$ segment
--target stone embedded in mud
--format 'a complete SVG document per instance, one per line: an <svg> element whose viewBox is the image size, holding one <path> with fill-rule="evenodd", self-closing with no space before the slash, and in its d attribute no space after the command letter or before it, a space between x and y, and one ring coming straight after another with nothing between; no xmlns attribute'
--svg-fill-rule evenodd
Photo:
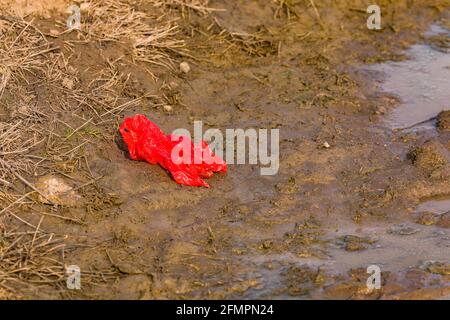
<svg viewBox="0 0 450 320"><path fill-rule="evenodd" d="M345 249L347 251L359 251L367 249L367 246L364 244L360 242L348 242L347 244L346 242Z"/></svg>
<svg viewBox="0 0 450 320"><path fill-rule="evenodd" d="M359 251L363 250L368 249L370 245L374 244L377 240L365 237L361 237L353 235L346 235L344 236L339 238L337 243L347 251Z"/></svg>
<svg viewBox="0 0 450 320"><path fill-rule="evenodd" d="M388 233L398 235L411 235L416 233L419 232L419 229L414 228L411 226L409 226L404 224L400 224L392 227L388 230Z"/></svg>
<svg viewBox="0 0 450 320"><path fill-rule="evenodd" d="M191 69L189 64L186 62L181 62L180 65L180 69L183 73L187 73L186 74L190 72Z"/></svg>
<svg viewBox="0 0 450 320"><path fill-rule="evenodd" d="M38 195L38 200L43 203L59 205L68 206L77 206L80 202L81 196L74 191L72 187L67 184L63 179L56 177L52 175L48 175L39 178L36 184L36 188L42 193Z"/></svg>
<svg viewBox="0 0 450 320"><path fill-rule="evenodd" d="M446 110L439 113L439 114L437 117L437 126L440 131L450 131L450 110Z"/></svg>
<svg viewBox="0 0 450 320"><path fill-rule="evenodd" d="M170 105L164 105L163 108L165 112L170 113L173 111L173 107Z"/></svg>
<svg viewBox="0 0 450 320"><path fill-rule="evenodd" d="M420 224L428 226L436 224L438 222L439 218L437 215L431 212L424 212L422 213L421 213L416 221L419 225Z"/></svg>

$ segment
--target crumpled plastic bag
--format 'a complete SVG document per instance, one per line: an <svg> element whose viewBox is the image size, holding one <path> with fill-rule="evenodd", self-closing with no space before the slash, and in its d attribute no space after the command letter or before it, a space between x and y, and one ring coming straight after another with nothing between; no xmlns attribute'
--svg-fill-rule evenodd
<svg viewBox="0 0 450 320"><path fill-rule="evenodd" d="M166 135L161 131L159 127L143 115L138 114L124 120L119 129L124 141L127 145L130 156L133 160L145 161L151 164L158 164L170 172L174 180L179 184L190 186L200 186L209 188L209 185L201 178L208 178L212 176L214 172L227 172L227 164L210 150L206 142L201 141L201 146L195 146L193 142L189 138L184 136ZM176 152L173 158L171 150L181 143L186 143L190 148L190 161L181 162L184 151Z"/></svg>

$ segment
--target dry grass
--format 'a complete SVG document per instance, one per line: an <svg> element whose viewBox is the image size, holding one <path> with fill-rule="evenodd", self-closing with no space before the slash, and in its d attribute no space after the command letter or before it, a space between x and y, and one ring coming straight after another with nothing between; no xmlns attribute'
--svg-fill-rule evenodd
<svg viewBox="0 0 450 320"><path fill-rule="evenodd" d="M152 3L157 7L165 7L171 9L175 9L180 10L183 16L187 15L192 11L197 12L203 15L207 15L212 12L218 11L222 11L221 9L213 8L209 6L209 0L152 0Z"/></svg>
<svg viewBox="0 0 450 320"><path fill-rule="evenodd" d="M82 19L82 31L86 41L96 40L105 41L116 41L126 39L133 41L136 37L149 31L149 26L150 18L146 13L138 11L131 5L129 1L117 0L109 0L107 1L95 1L87 3L81 15Z"/></svg>
<svg viewBox="0 0 450 320"><path fill-rule="evenodd" d="M183 50L185 46L185 41L177 38L179 30L178 26L172 22L169 22L163 25L154 27L154 28L142 34L142 37L135 40L134 45L134 56L135 60L157 65L173 70L175 66L175 62L171 55L175 54L180 56L188 54Z"/></svg>
<svg viewBox="0 0 450 320"><path fill-rule="evenodd" d="M38 127L44 116L31 107L33 96L27 89L28 80L44 70L46 61L43 55L54 50L38 30L32 27L31 23L17 18L5 17L0 17L0 25L3 32L0 37L0 104L4 121L0 121L0 177L4 183L11 184L6 181L21 172L30 173L32 160L28 157L30 151L45 140Z"/></svg>
<svg viewBox="0 0 450 320"><path fill-rule="evenodd" d="M185 50L185 43L179 34L179 28L175 20L168 17L166 13L156 14L150 14L136 8L139 1L110 0L108 1L97 1L89 3L86 7L82 17L82 32L83 40L88 42L94 40L105 42L118 41L130 44L133 48L134 60L146 62L150 64L164 67L173 70L175 65L173 56L178 56L187 54ZM155 6L164 6L165 2L154 1ZM200 6L193 6L200 9Z"/></svg>
<svg viewBox="0 0 450 320"><path fill-rule="evenodd" d="M33 19L26 20L11 14L0 15L0 288L5 296L25 290L29 287L50 284L64 290L66 277L65 264L66 236L46 232L43 221L45 216L78 224L78 219L67 217L58 212L59 208L38 203L36 195L43 193L32 184L33 177L49 173L57 174L73 180L79 190L86 188L95 181L89 168L88 161L82 149L99 137L84 131L89 124L95 127L108 126L112 132L117 116L127 108L136 107L143 99L152 96L148 94L131 99L124 94L130 76L119 72L115 61L109 62L108 68L100 69L86 89L76 87L79 80L70 64L72 43L68 41L63 44L67 50L57 49L35 25ZM85 32L85 36L95 41L113 41L130 40L129 34L144 36L155 35L154 29L144 24L144 16L117 2L110 2L106 12L94 13L109 15L110 23L123 23L129 28L122 32L117 24L110 37L106 37L98 22ZM116 277L117 271L90 272L82 277L94 284ZM169 67L170 63L164 64L163 54L148 62ZM151 50L163 50L161 41L156 49L143 42L142 47L147 47ZM42 88L46 91L44 101L39 95L37 88ZM108 10L116 10L122 14L118 17ZM77 167L77 178L69 174ZM163 38L174 34L163 34Z"/></svg>
<svg viewBox="0 0 450 320"><path fill-rule="evenodd" d="M46 232L42 227L45 215L42 215L38 223L33 225L14 214L10 214L9 217L0 216L0 300L4 294L7 299L20 298L15 288L31 288L36 291L36 287L51 285L62 294L66 291L66 282L67 276L66 272L65 253L73 249L65 244L67 236L58 236L53 233ZM93 285L113 280L121 275L114 268L101 270L83 271L82 275L85 285ZM19 224L8 221L12 216Z"/></svg>
<svg viewBox="0 0 450 320"><path fill-rule="evenodd" d="M16 209L33 202L32 197L34 187L24 176L33 174L36 161L30 151L44 142L45 138L39 127L46 116L31 107L33 96L26 88L33 78L43 73L47 62L44 55L54 50L39 30L32 26L32 22L27 22L17 17L3 16L0 20L0 25L2 30L0 45L0 68L1 72L0 91L0 97L2 116L0 123L0 183L2 187L0 194L0 202L2 206L0 213L0 285L9 291L14 292L9 286L11 282L20 283L24 281L31 283L47 282L57 280L62 277L63 269L60 264L42 262L61 245L61 240L53 235L42 234L41 225L42 219L37 226L20 216ZM23 183L25 187L31 188L31 192L21 191L15 181Z"/></svg>
<svg viewBox="0 0 450 320"><path fill-rule="evenodd" d="M65 253L67 249L67 236L46 232L44 218L74 223L83 223L79 219L70 217L61 212L64 208L41 204L36 196L43 193L32 183L33 177L51 173L70 179L76 185L76 189L86 197L88 214L91 202L101 207L106 198L100 189L92 186L99 177L94 177L89 167L89 161L84 152L85 147L101 138L112 142L119 117L128 108L137 108L144 100L156 106L164 105L164 97L146 92L136 95L130 82L131 74L120 70L121 59L99 63L96 69L90 71L92 80L85 86L80 87L80 71L73 66L75 46L94 42L103 43L120 43L129 46L130 54L125 63L147 65L144 69L156 79L152 69L157 68L176 70L176 58L188 54L175 18L165 14L147 13L136 8L139 1L95 1L83 6L82 31L72 31L76 36L63 41L62 49L53 45L51 40L64 35L67 31L56 34L45 34L36 27L33 17L25 19L7 12L0 16L0 289L0 295L7 297L19 297L19 293L30 287L50 284L64 291L65 285ZM84 272L83 278L94 285L115 279L118 275L114 268L110 270ZM165 3L156 3L163 12L168 10ZM197 11L202 9L192 2L188 7ZM44 99L38 94L43 91Z"/></svg>
<svg viewBox="0 0 450 320"><path fill-rule="evenodd" d="M0 232L1 236L0 251L0 258L1 262L0 271L0 283L7 288L9 284L24 282L23 285L36 284L43 284L63 281L65 276L65 271L63 263L55 259L53 253L61 250L64 246L64 238L57 237L53 234L49 234L41 230L41 225L43 218L41 219L33 231L30 225L29 230L24 231L22 227L13 228L11 223L0 220ZM8 290L14 291L13 287Z"/></svg>
<svg viewBox="0 0 450 320"><path fill-rule="evenodd" d="M53 50L43 35L32 26L32 21L28 22L17 17L5 16L0 16L0 70L2 77L0 83L0 99L9 83L17 84L20 79L24 79L25 73L34 73L41 70L45 64L45 60L42 57L43 54Z"/></svg>

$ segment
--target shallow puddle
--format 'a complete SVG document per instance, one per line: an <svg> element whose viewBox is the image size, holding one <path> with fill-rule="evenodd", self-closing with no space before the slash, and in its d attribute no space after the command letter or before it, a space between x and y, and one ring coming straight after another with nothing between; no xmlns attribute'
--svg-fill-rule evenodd
<svg viewBox="0 0 450 320"><path fill-rule="evenodd" d="M450 235L449 230L433 226L425 226L413 223L395 224L382 223L368 227L356 227L350 224L326 231L327 244L322 248L327 255L321 258L313 257L306 258L297 256L292 253L271 254L254 256L247 256L248 263L252 263L260 266L258 277L262 286L255 292L249 292L251 297L266 297L288 299L294 298L284 292L279 295L272 296L277 288L283 287L283 274L290 266L307 267L313 270L320 270L328 275L346 275L351 270L361 268L366 269L371 265L376 265L383 271L403 273L415 267L419 267L428 261L439 261L445 263L450 263L448 252L450 245ZM362 250L354 251L345 250L339 243L340 238L348 235L358 235L359 237L372 239L375 241ZM320 292L316 292L317 297L322 297ZM262 266L273 265L273 269Z"/></svg>
<svg viewBox="0 0 450 320"><path fill-rule="evenodd" d="M430 129L434 127L436 115L443 110L450 109L450 54L436 49L424 44L419 44L413 46L405 52L410 59L399 62L391 62L375 65L368 69L378 71L383 74L383 80L381 84L381 90L387 92L397 95L401 101L400 105L389 114L386 121L388 126L393 129L403 129L407 128L422 129ZM425 36L430 36L445 33L450 37L450 31L435 25L430 28L430 30Z"/></svg>

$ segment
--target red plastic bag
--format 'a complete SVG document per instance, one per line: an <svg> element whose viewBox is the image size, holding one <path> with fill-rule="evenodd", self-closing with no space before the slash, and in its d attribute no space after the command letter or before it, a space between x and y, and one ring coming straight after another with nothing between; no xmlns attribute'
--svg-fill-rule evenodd
<svg viewBox="0 0 450 320"><path fill-rule="evenodd" d="M127 145L130 156L133 160L144 160L151 164L158 164L170 172L174 180L178 183L184 185L210 187L202 178L208 178L212 176L214 172L227 172L227 166L225 162L214 154L209 148L206 142L202 141L201 146L195 146L189 138L184 136L165 135L158 126L143 115L138 114L124 120L120 127L120 131L124 141ZM179 162L184 153L172 155L172 151L174 147L179 146L180 143L187 143L190 148L190 161Z"/></svg>

